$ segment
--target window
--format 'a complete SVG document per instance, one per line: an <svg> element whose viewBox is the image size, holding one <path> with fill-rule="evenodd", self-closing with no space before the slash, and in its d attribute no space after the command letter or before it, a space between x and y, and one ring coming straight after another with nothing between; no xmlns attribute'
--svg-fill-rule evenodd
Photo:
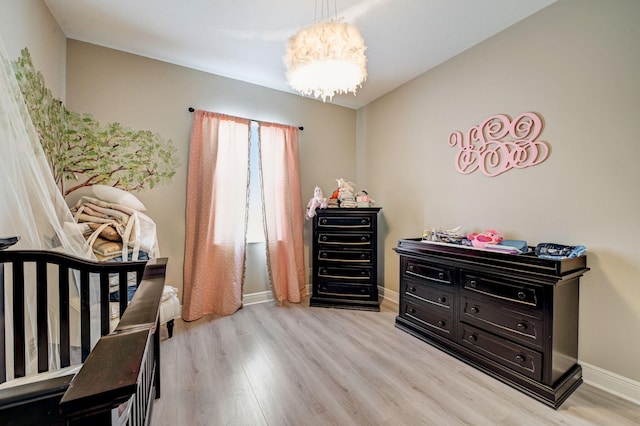
<svg viewBox="0 0 640 426"><path fill-rule="evenodd" d="M259 157L259 140L258 123L252 120L250 132L250 144L249 165L250 169L249 186L249 210L248 215L247 238L247 243L261 243L265 242L263 214L261 195L261 187Z"/></svg>

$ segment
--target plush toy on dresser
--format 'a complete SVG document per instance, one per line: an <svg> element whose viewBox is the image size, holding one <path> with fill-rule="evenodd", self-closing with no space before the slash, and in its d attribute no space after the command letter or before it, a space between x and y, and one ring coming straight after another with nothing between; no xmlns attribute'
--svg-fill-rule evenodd
<svg viewBox="0 0 640 426"><path fill-rule="evenodd" d="M316 214L316 209L319 208L323 209L328 207L328 203L326 198L325 198L321 189L319 186L315 186L314 192L314 196L310 199L307 205L307 211L304 217L308 220L312 219Z"/></svg>

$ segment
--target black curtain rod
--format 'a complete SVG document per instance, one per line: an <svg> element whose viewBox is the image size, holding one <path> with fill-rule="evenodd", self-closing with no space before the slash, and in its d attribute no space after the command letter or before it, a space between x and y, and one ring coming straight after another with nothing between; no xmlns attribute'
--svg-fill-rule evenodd
<svg viewBox="0 0 640 426"><path fill-rule="evenodd" d="M188 110L188 111L192 113L196 110L192 107L189 107ZM298 128L301 132L302 130L303 132L304 128L303 126L299 126ZM258 121L260 120L255 120L249 119L252 121Z"/></svg>

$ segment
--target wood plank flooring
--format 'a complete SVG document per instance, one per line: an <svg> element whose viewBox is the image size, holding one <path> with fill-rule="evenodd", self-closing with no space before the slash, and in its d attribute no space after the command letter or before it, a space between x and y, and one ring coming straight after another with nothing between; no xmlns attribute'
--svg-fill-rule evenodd
<svg viewBox="0 0 640 426"><path fill-rule="evenodd" d="M507 386L394 327L397 305L384 303L381 312L373 312L309 307L306 301L278 307L271 303L248 306L229 317L209 316L189 324L177 319L174 337L170 339L165 335L161 344L162 394L155 404L151 424L155 426L168 425L341 425L612 425L619 426L640 424L640 406L611 395L591 386L584 384L556 411Z"/></svg>

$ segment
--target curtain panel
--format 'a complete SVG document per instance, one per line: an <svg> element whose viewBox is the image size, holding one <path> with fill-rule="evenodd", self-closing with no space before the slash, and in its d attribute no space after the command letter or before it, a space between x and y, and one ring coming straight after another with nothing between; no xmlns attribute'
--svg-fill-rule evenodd
<svg viewBox="0 0 640 426"><path fill-rule="evenodd" d="M262 193L268 268L274 300L280 304L285 301L299 303L305 291L303 245L303 212L300 181L298 140L299 130L294 127L270 123L261 123L259 128L262 187Z"/></svg>
<svg viewBox="0 0 640 426"><path fill-rule="evenodd" d="M186 241L185 249L183 319L189 322L198 319L205 314L216 314L227 315L236 312L241 306L243 280L246 256L246 237L248 202L249 153L250 120L199 110L195 110L191 132L188 172L186 214Z"/></svg>

